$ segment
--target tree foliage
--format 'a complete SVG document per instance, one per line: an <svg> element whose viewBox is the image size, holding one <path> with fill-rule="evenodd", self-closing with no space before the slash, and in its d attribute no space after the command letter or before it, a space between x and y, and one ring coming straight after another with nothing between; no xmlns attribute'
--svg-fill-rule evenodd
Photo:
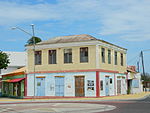
<svg viewBox="0 0 150 113"><path fill-rule="evenodd" d="M145 73L145 77L143 73L141 76L141 79L145 81L150 81L150 74L149 73Z"/></svg>
<svg viewBox="0 0 150 113"><path fill-rule="evenodd" d="M33 45L34 44L34 40L35 40L35 44L42 41L39 37L36 37L34 36L30 38L27 42L28 45Z"/></svg>
<svg viewBox="0 0 150 113"><path fill-rule="evenodd" d="M9 62L10 64L9 56L5 53L1 51L0 52L0 69L7 69Z"/></svg>

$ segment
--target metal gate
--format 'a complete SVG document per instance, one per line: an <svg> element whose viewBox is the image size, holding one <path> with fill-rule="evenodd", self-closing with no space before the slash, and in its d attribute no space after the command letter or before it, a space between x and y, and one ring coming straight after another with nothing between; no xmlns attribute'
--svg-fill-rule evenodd
<svg viewBox="0 0 150 113"><path fill-rule="evenodd" d="M45 96L45 78L36 78L37 82L37 95L35 96Z"/></svg>
<svg viewBox="0 0 150 113"><path fill-rule="evenodd" d="M105 88L105 92L106 96L109 96L109 77L105 77L105 85L106 83Z"/></svg>
<svg viewBox="0 0 150 113"><path fill-rule="evenodd" d="M64 77L55 77L55 96L64 96Z"/></svg>
<svg viewBox="0 0 150 113"><path fill-rule="evenodd" d="M75 96L81 97L85 96L84 87L84 76L76 76L75 79Z"/></svg>
<svg viewBox="0 0 150 113"><path fill-rule="evenodd" d="M117 80L117 94L121 94L121 80Z"/></svg>

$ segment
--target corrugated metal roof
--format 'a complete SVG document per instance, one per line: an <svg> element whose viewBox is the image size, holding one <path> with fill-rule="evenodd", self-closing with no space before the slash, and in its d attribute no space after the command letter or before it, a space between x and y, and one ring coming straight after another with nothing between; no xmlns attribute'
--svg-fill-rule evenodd
<svg viewBox="0 0 150 113"><path fill-rule="evenodd" d="M27 67L23 67L21 68L16 70L10 73L16 73L21 72L25 72L26 68Z"/></svg>
<svg viewBox="0 0 150 113"><path fill-rule="evenodd" d="M84 34L80 34L82 35L77 35L63 36L52 38L46 41L44 41L37 43L38 45L49 44L61 43L76 42L88 41L93 40L98 40L96 38L90 35Z"/></svg>
<svg viewBox="0 0 150 113"><path fill-rule="evenodd" d="M2 76L14 74L22 72L25 72L26 71L26 67L22 67L22 68L16 70L6 74L2 74Z"/></svg>
<svg viewBox="0 0 150 113"><path fill-rule="evenodd" d="M96 41L101 41L101 42L115 46L122 49L127 50L126 48L123 48L114 44L108 42L103 40L98 39L90 35L86 34L83 34L79 35L74 35L66 36L62 36L51 38L48 40L37 43L36 45L40 45L51 44L64 43L79 42L83 42L95 40L95 41L98 40ZM32 45L28 45L26 46L30 46Z"/></svg>

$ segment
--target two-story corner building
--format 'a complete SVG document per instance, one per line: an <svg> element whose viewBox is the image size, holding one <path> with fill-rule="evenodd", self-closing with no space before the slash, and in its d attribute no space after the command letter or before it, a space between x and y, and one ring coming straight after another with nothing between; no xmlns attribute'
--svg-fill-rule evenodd
<svg viewBox="0 0 150 113"><path fill-rule="evenodd" d="M94 97L114 95L121 94L126 94L127 89L126 76L125 71L126 73L126 52L127 50L123 48L105 41L97 39L89 35L83 34L84 35L79 35L65 36L53 38L36 44L35 48L31 45L26 46L28 58L27 73L27 96L55 96L76 97L80 96L85 97Z"/></svg>

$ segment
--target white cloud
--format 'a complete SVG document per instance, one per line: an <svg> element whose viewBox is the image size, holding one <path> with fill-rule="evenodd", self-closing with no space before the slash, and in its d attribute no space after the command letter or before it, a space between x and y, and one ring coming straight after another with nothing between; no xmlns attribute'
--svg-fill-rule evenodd
<svg viewBox="0 0 150 113"><path fill-rule="evenodd" d="M121 35L122 38L129 41L137 41L150 40L150 33L149 31L150 27L148 23L150 23L150 5L150 1L144 0L141 1L137 0L131 0L133 1L126 0L126 2L122 1L114 2L112 3L110 9L108 6L107 12L109 13L104 14L104 16L102 20L103 26L101 29L101 34L106 35Z"/></svg>
<svg viewBox="0 0 150 113"><path fill-rule="evenodd" d="M82 21L86 20L98 22L99 26L100 31L99 29L100 34L105 35L103 36L119 35L118 39L119 38L130 41L135 41L150 40L149 34L150 24L149 26L150 20L150 1L148 0L106 0L81 0L68 0L57 0L57 3L53 4L46 2L43 1L45 0L37 0L39 1L35 4L31 4L31 1L28 5L27 3L21 4L20 2L6 1L8 2L2 1L0 3L0 24L1 26L13 24L18 24L26 22L39 21L59 20L62 23L70 23L78 20Z"/></svg>
<svg viewBox="0 0 150 113"><path fill-rule="evenodd" d="M62 0L59 0L61 1L57 3L59 4L42 3L34 4L22 4L19 2L10 2L0 1L0 25L1 25L13 22L19 23L22 22L35 20L39 21L50 20L56 20L75 19L80 19L87 15L88 17L92 14L85 14L83 13L87 13L95 6L90 6L91 0L87 0L86 2L81 2L77 1L77 3L75 0L71 0L66 2Z"/></svg>
<svg viewBox="0 0 150 113"><path fill-rule="evenodd" d="M49 4L39 4L31 5L33 4L28 5L22 4L11 2L0 2L0 25L4 25L14 23L19 23L29 21L35 21L33 20L41 21L51 19L57 19L59 15L55 14L57 13L52 14L53 10L52 8L48 8L52 6Z"/></svg>

